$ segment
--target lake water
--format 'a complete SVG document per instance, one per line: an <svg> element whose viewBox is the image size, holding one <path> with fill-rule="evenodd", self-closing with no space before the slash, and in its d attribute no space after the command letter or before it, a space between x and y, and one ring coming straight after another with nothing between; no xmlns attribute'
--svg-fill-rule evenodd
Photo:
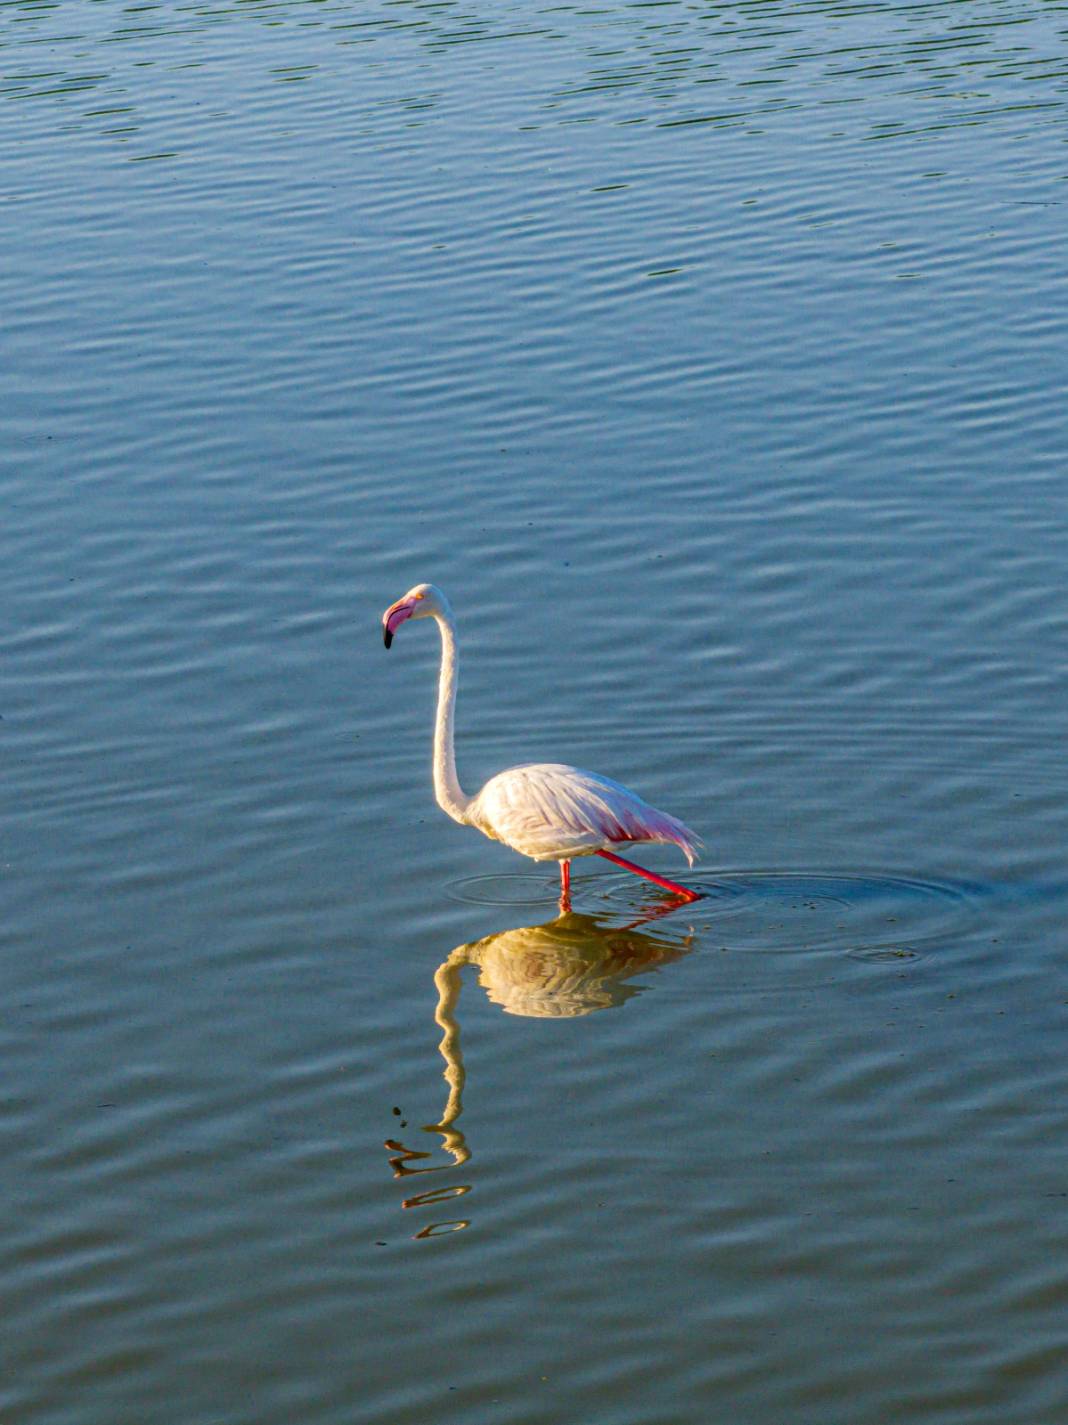
<svg viewBox="0 0 1068 1425"><path fill-rule="evenodd" d="M1068 771L1068 278L1068 9L1044 3L390 3L24 3L0 8L0 747L0 1159L4 1425L336 1425L356 1421L496 1425L1053 1425L1068 1418ZM598 861L576 863L574 914L557 921L554 874L448 821L432 803L429 748L439 644L423 623L382 651L380 611L418 579L440 582L456 606L462 651L458 756L467 789L516 760L568 760L624 780L703 835L702 902L664 916L658 890ZM635 858L680 876L682 859L656 847Z"/></svg>

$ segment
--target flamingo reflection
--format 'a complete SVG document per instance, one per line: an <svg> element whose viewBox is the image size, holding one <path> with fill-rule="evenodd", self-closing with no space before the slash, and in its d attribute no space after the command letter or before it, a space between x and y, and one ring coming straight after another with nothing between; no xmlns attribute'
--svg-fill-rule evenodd
<svg viewBox="0 0 1068 1425"><path fill-rule="evenodd" d="M695 938L692 928L671 938L641 928L679 908L677 902L655 907L639 919L622 926L592 915L570 912L544 924L511 928L456 947L438 968L433 979L438 994L434 1017L443 1034L438 1048L445 1062L444 1077L449 1089L440 1121L423 1126L426 1132L439 1134L451 1163L432 1163L429 1152L409 1149L395 1139L386 1140L396 1178L461 1166L472 1155L459 1124L466 1078L457 1013L464 967L474 966L487 997L509 1014L548 1019L576 1018L619 1006L642 991L633 980L685 956ZM405 1201L404 1206L418 1206L468 1192L468 1185L426 1193ZM467 1221L436 1225L443 1230L458 1230Z"/></svg>

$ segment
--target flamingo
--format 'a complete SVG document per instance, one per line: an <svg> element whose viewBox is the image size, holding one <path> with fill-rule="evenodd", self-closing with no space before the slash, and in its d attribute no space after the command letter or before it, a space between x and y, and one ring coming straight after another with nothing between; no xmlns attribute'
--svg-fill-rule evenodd
<svg viewBox="0 0 1068 1425"><path fill-rule="evenodd" d="M494 775L474 798L466 795L458 782L454 749L454 713L457 685L457 651L454 615L445 594L434 584L419 583L386 609L382 617L385 648L390 649L396 630L408 619L434 618L440 631L442 648L433 754L433 777L437 804L457 823L471 826L533 860L559 862L561 878L560 906L565 911L570 909L570 860L595 854L653 882L687 902L701 899L700 893L630 862L608 848L649 842L679 845L691 866L701 840L679 820L650 806L635 792L607 777L559 763L532 763L513 767Z"/></svg>

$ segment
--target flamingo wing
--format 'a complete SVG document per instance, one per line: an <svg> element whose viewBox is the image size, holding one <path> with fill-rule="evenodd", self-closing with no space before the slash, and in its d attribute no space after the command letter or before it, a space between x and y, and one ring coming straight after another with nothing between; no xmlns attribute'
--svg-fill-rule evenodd
<svg viewBox="0 0 1068 1425"><path fill-rule="evenodd" d="M505 770L489 780L467 809L466 819L484 833L535 860L563 860L634 842L661 842L679 845L691 865L700 839L679 820L650 806L641 797L614 780L563 764L525 764Z"/></svg>

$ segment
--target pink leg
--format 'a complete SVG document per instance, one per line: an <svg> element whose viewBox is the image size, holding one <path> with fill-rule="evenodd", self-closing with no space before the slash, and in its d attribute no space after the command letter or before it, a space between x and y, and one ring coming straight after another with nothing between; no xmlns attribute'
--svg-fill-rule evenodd
<svg viewBox="0 0 1068 1425"><path fill-rule="evenodd" d="M571 908L570 893L570 861L566 859L560 861L561 881L560 908L562 912L569 912Z"/></svg>
<svg viewBox="0 0 1068 1425"><path fill-rule="evenodd" d="M604 850L599 850L596 854L632 872L649 880L683 898L688 901L694 901L702 898L701 893L685 887L666 878L662 877L615 854Z"/></svg>

